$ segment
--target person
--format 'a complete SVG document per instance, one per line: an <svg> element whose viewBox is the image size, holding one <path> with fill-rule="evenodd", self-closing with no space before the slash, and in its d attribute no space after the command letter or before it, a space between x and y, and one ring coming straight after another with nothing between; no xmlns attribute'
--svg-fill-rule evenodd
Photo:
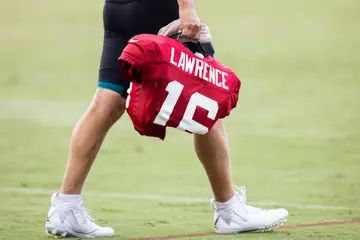
<svg viewBox="0 0 360 240"><path fill-rule="evenodd" d="M86 178L108 131L112 126L124 113L129 83L122 75L117 64L117 59L121 54L129 39L138 34L144 33L157 34L160 28L179 18L181 23L182 35L188 38L198 39L202 24L196 12L193 0L105 0L103 11L104 35L103 47L100 65L98 87L90 105L75 127L71 136L68 161L61 189L59 194L53 194L45 226L47 234L58 235L65 237L93 238L100 237L110 237L114 235L114 230L109 227L102 227L96 224L82 204L81 192ZM285 209L264 210L246 205L246 193L245 188L235 190L232 182L230 170L230 156L228 143L223 121L220 118L206 135L194 135L194 141L195 151L207 174L214 196L214 223L216 233L235 233L260 230L268 230L284 222L289 214ZM211 44L207 47L212 48Z"/></svg>

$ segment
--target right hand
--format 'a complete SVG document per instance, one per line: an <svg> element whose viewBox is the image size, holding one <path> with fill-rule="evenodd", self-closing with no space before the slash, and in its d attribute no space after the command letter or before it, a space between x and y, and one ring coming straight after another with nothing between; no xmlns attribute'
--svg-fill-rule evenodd
<svg viewBox="0 0 360 240"><path fill-rule="evenodd" d="M179 13L181 25L182 36L193 39L197 39L197 41L200 37L200 33L202 26L202 24L200 19L197 14L194 6L189 4L184 5L186 6L180 6L179 9Z"/></svg>

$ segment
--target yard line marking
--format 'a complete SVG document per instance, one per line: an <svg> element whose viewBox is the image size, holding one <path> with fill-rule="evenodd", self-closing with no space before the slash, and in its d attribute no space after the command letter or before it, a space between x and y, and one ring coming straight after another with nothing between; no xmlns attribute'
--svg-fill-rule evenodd
<svg viewBox="0 0 360 240"><path fill-rule="evenodd" d="M349 224L354 223L360 223L360 219L351 219L353 220L336 221L326 222L322 222L306 224L283 225L275 229L299 229L303 228L320 227L325 227L332 226ZM186 234L174 235L164 236L146 237L142 237L130 239L131 240L168 240L173 239L188 238L205 237L214 235L218 235L217 234L213 232L208 232L210 233L206 233Z"/></svg>
<svg viewBox="0 0 360 240"><path fill-rule="evenodd" d="M110 198L129 199L138 200L147 200L160 201L170 203L210 203L210 199L202 198L192 198L176 197L156 195L144 194L115 193L107 192L85 192L84 195L87 196L99 197ZM254 202L249 202L249 204L261 206L274 206L289 207L301 209L313 209L336 210L353 210L360 211L360 209L356 209L348 207L342 206L310 205L312 204L302 204L284 203L272 201L252 201ZM58 192L55 190L51 190L31 188L1 188L0 191L4 192L8 192L24 194L31 194L50 195L55 192Z"/></svg>
<svg viewBox="0 0 360 240"><path fill-rule="evenodd" d="M214 235L218 235L214 232L211 232L207 233L202 233L190 234L172 235L166 236L160 237L162 236L156 237L145 237L133 238L129 240L166 240L173 239L188 238L205 237L211 236Z"/></svg>
<svg viewBox="0 0 360 240"><path fill-rule="evenodd" d="M279 229L295 229L304 228L317 227L321 227L332 226L348 224L355 223L360 223L360 219L352 219L350 220L336 221L322 222L306 224L285 225L279 227Z"/></svg>

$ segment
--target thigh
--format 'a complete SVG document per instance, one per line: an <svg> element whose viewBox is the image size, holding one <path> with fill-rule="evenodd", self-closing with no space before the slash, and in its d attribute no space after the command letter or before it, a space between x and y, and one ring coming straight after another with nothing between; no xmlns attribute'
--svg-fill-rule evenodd
<svg viewBox="0 0 360 240"><path fill-rule="evenodd" d="M129 81L125 79L120 70L118 66L117 59L121 54L126 45L128 40L126 37L122 36L115 32L105 31L101 58L100 65L98 83L98 87L107 89L112 90L118 93L124 97L127 97L127 90L129 86Z"/></svg>
<svg viewBox="0 0 360 240"><path fill-rule="evenodd" d="M115 4L106 2L104 6L103 13L104 37L103 41L103 45L100 63L98 82L98 87L111 90L116 92L126 98L127 96L127 90L129 86L129 82L123 76L118 66L117 59L121 54L127 43L129 39L126 33L121 28L121 23L118 18L113 19L112 14L114 6L118 6Z"/></svg>
<svg viewBox="0 0 360 240"><path fill-rule="evenodd" d="M120 2L112 2L106 1L104 7L103 13L104 35L103 47L100 65L98 84L98 87L109 89L114 91L127 98L127 90L129 86L129 82L123 76L118 66L117 61L118 58L127 44L128 40L135 35L144 33L157 34L160 28L166 25L172 21L178 19L178 9L177 0L141 0L143 1Z"/></svg>

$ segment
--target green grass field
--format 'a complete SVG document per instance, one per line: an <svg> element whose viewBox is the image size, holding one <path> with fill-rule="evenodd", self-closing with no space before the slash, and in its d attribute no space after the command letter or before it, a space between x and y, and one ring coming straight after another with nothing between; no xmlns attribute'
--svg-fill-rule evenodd
<svg viewBox="0 0 360 240"><path fill-rule="evenodd" d="M243 81L238 107L226 121L231 145L234 183L248 187L248 202L265 207L286 207L290 213L287 225L320 223L330 221L346 221L360 218L360 14L360 2L356 0L305 0L301 1L227 0L228 4L213 0L197 0L199 14L210 26L217 51L217 59L234 69ZM67 156L68 141L74 124L86 108L95 90L102 43L102 1L71 1L19 0L0 2L0 239L48 239L44 232L44 224L50 202L51 192L59 189L63 175ZM190 135L170 130L165 142L140 136L133 129L129 118L125 117L114 128L108 136L87 181L85 189L85 206L91 208L98 223L113 226L116 232L114 239L126 239L212 232L212 210L206 200L212 196L205 174L195 156ZM255 233L229 236L199 236L198 239L360 239L360 222L323 227L318 226L286 228L264 234Z"/></svg>

